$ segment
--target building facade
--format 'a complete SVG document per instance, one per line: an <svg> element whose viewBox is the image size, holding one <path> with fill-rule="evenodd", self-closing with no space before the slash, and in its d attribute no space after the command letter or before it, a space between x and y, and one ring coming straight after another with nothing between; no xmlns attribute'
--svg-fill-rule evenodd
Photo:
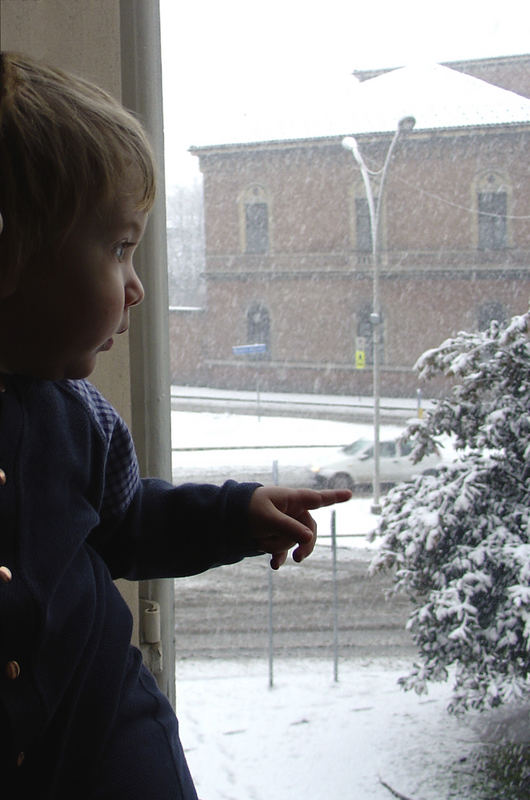
<svg viewBox="0 0 530 800"><path fill-rule="evenodd" d="M359 166L342 144L344 132L335 136L195 148L204 180L207 305L194 320L195 356L193 365L177 354L172 363L173 382L242 389L256 386L275 391L362 394L371 393L373 283L372 232L366 193ZM381 206L379 263L381 390L389 396L412 395L418 387L413 365L420 354L457 331L484 327L494 318L504 319L527 310L530 296L530 170L527 159L530 129L530 113L526 120L418 127L399 138L388 171ZM382 166L392 138L392 131L355 134L366 165L375 170ZM176 342L187 336L187 321L176 312L171 318L173 351L185 352ZM530 57L506 60L505 85L516 70L519 89L522 60L528 68ZM233 346L252 343L266 344L266 353L234 356ZM502 64L490 59L482 64L483 72L494 69L497 87L502 77ZM468 75L482 67L480 62L467 62ZM518 97L506 90L507 101ZM374 176L374 195L379 190Z"/></svg>

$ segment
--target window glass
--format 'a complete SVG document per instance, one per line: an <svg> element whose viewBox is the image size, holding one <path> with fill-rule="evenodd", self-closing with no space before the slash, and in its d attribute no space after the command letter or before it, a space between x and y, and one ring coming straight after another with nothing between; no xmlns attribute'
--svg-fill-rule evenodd
<svg viewBox="0 0 530 800"><path fill-rule="evenodd" d="M507 313L504 305L496 301L491 301L482 304L479 308L478 313L478 329L483 330L487 329L492 321L494 320L502 324L507 321Z"/></svg>
<svg viewBox="0 0 530 800"><path fill-rule="evenodd" d="M247 342L251 344L261 344L265 345L265 351L261 353L256 353L253 357L258 359L262 359L270 358L270 342L271 338L270 323L270 316L266 307L262 304L258 303L254 303L248 310L247 319Z"/></svg>
<svg viewBox="0 0 530 800"><path fill-rule="evenodd" d="M507 245L506 235L507 231L506 223L507 205L507 198L505 193L501 192L480 192L478 196L479 224L479 248L485 250L497 250L505 248Z"/></svg>
<svg viewBox="0 0 530 800"><path fill-rule="evenodd" d="M365 450L369 442L363 439L361 439L343 448L343 451L345 454L352 455L356 454Z"/></svg>
<svg viewBox="0 0 530 800"><path fill-rule="evenodd" d="M396 446L394 442L380 442L380 454L382 458L388 458L396 456Z"/></svg>
<svg viewBox="0 0 530 800"><path fill-rule="evenodd" d="M268 208L266 203L257 202L245 204L246 247L246 251L249 253L263 254L268 252L269 243L268 234Z"/></svg>
<svg viewBox="0 0 530 800"><path fill-rule="evenodd" d="M406 441L407 442L401 442L400 446L401 454L405 456L407 456L411 454L413 448L411 443Z"/></svg>
<svg viewBox="0 0 530 800"><path fill-rule="evenodd" d="M355 245L357 250L363 252L371 252L372 248L372 236L368 204L367 198L355 198L356 224L356 240Z"/></svg>
<svg viewBox="0 0 530 800"><path fill-rule="evenodd" d="M374 352L374 327L371 320L372 306L364 304L359 310L357 314L357 344L362 343L362 348L358 347L356 348L364 350L365 356L365 363L369 365L373 364ZM384 323L382 314L380 314L380 321L378 327L379 357L381 364L384 359Z"/></svg>
<svg viewBox="0 0 530 800"><path fill-rule="evenodd" d="M527 313L530 294L530 104L529 3L522 0L447 0L439 13L420 0L308 3L304 0L257 5L244 0L177 2L161 0L165 85L166 177L174 307L170 310L175 480L279 482L298 487L352 487L353 498L344 508L316 510L319 542L310 561L320 578L306 593L303 575L290 566L276 577L277 627L270 631L267 563L255 558L256 589L240 600L237 574L246 587L248 562L195 578L201 612L182 643L193 681L202 673L193 653L201 631L200 654L213 662L222 653L221 676L243 671L241 653L250 654L263 669L263 643L272 640L273 655L300 661L300 680L330 666L331 641L338 640L338 660L353 671L351 685L364 686L365 702L340 685L357 734L335 709L328 716L343 736L339 743L329 728L290 785L283 777L295 764L279 769L278 749L270 759L283 780L258 784L259 770L237 776L239 793L260 797L373 797L379 796L492 798L525 796L530 766L527 724L519 773L508 764L509 747L497 750L485 734L499 722L488 712L480 735L466 722L452 728L445 712L451 697L451 680L429 689L431 702L393 687L417 654L408 622L412 600L401 595L384 604L394 576L367 573L376 544L367 538L384 518L389 486L412 487L420 474L432 491L432 507L416 510L417 491L400 518L405 540L414 521L428 540L424 563L445 558L438 534L444 523L481 506L475 492L479 469L454 500L436 487L447 460L454 458L456 437L441 437L439 451L412 465L412 443L395 444L411 419L419 432L442 399L451 396L467 359L455 364L449 378L427 379L416 370L418 359L464 331L468 337ZM444 640L433 623L431 650L465 639L479 597L495 597L517 580L486 584L479 553L442 613L462 623ZM232 774L226 754L211 753L198 735L188 751L202 775L219 758L226 774ZM294 713L284 725L290 737L315 729L309 707ZM337 629L333 629L333 529L338 537ZM473 408L463 401L454 418L464 432L473 427ZM222 744L242 741L252 726L246 718L221 728L239 733ZM235 794L228 781L221 786L200 785L199 796ZM507 413L502 404L491 411L483 436ZM526 584L506 606L528 607ZM242 770L255 743L250 733L239 761ZM515 422L508 440L525 436L526 422ZM519 624L505 632L501 652L507 652ZM500 697L494 677L489 684L492 712ZM194 210L187 217L175 196L188 199ZM376 430L381 444L380 459L373 459ZM525 660L503 663L508 674ZM297 587L293 597L282 594L286 584ZM328 781L317 786L320 763ZM410 537L407 553L415 554L417 541ZM221 600L235 598L231 615ZM266 344L265 354L243 345ZM499 509L498 531L508 528ZM505 344L498 348L499 364L504 364ZM478 615L477 636L488 615ZM428 589L428 574L415 597ZM483 529L469 524L470 538ZM516 519L527 519L523 503Z"/></svg>

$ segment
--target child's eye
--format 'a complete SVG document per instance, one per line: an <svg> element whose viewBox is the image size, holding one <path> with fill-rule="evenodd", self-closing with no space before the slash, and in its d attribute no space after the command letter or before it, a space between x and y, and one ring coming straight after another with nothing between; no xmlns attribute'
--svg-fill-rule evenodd
<svg viewBox="0 0 530 800"><path fill-rule="evenodd" d="M127 249L133 245L127 241L123 241L118 243L114 247L114 254L119 261L123 261L125 257Z"/></svg>

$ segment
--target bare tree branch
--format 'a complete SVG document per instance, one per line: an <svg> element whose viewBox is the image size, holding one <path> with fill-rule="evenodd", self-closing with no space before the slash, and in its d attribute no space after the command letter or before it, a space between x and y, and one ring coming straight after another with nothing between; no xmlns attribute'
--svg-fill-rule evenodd
<svg viewBox="0 0 530 800"><path fill-rule="evenodd" d="M413 799L401 793L394 789L380 777L379 778L380 783L393 795L400 800L413 800Z"/></svg>

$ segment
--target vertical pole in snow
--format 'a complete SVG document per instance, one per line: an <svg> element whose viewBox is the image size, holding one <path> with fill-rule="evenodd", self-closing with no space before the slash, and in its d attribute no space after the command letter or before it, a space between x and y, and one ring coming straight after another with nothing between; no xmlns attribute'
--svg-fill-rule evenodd
<svg viewBox="0 0 530 800"><path fill-rule="evenodd" d="M269 636L268 645L269 682L269 688L273 688L274 682L274 655L273 632L273 582L272 569L269 567L268 574L268 632Z"/></svg>
<svg viewBox="0 0 530 800"><path fill-rule="evenodd" d="M333 642L334 664L334 681L338 683L338 598L337 575L337 556L336 533L336 511L333 510L331 516L331 531L332 553L333 594Z"/></svg>
<svg viewBox="0 0 530 800"><path fill-rule="evenodd" d="M273 688L274 682L274 630L273 607L273 572L270 568L268 571L268 646L269 668L269 688ZM272 474L274 486L279 484L279 478L278 461L274 459L272 467Z"/></svg>

